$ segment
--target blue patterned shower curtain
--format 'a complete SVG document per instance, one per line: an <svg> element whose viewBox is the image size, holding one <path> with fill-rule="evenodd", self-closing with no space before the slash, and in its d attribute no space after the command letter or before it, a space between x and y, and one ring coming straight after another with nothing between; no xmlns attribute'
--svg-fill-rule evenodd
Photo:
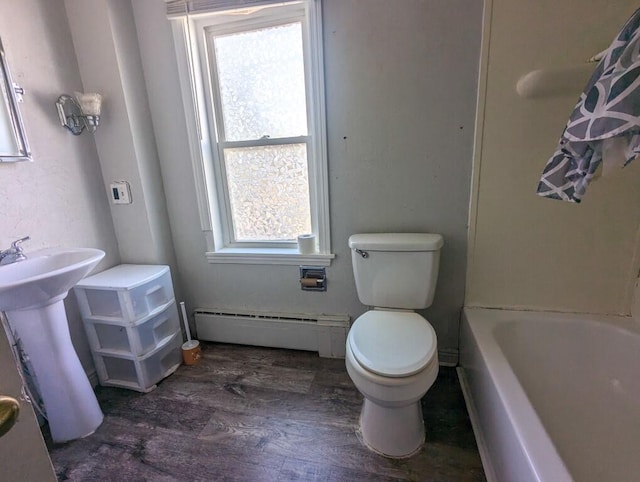
<svg viewBox="0 0 640 482"><path fill-rule="evenodd" d="M537 194L544 197L579 203L603 158L603 151L614 137L618 147L622 146L626 165L640 154L640 9L638 9L627 22L606 52L588 83L567 123L556 150L546 165L537 189Z"/></svg>

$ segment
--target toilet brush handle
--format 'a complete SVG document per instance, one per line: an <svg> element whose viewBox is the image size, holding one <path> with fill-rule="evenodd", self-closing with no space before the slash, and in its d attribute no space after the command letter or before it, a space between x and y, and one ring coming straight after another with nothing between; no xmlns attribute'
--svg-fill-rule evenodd
<svg viewBox="0 0 640 482"><path fill-rule="evenodd" d="M188 319L185 306L185 302L180 302L181 310L185 329L187 338L187 342L191 342L191 335L189 326Z"/></svg>

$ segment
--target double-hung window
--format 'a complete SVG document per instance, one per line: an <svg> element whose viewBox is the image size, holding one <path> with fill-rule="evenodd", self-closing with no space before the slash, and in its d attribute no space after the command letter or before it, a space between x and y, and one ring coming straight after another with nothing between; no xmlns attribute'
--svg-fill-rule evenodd
<svg viewBox="0 0 640 482"><path fill-rule="evenodd" d="M174 25L174 29L187 123L190 132L203 229L208 239L208 259L212 262L231 262L300 264L304 262L327 265L330 261L327 173L319 0L272 2L264 0L200 0L169 2L168 7L185 6ZM317 239L316 254L299 255L297 236L313 233Z"/></svg>

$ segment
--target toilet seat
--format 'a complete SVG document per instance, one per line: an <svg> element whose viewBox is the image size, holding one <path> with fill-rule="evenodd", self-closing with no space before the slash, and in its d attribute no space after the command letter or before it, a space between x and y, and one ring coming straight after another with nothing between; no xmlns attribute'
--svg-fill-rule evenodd
<svg viewBox="0 0 640 482"><path fill-rule="evenodd" d="M436 354L437 341L435 331L425 318L414 312L408 312L372 310L359 317L354 323L349 333L348 340L349 345L356 360L366 369L378 375L389 377L406 377L418 373L430 363Z"/></svg>

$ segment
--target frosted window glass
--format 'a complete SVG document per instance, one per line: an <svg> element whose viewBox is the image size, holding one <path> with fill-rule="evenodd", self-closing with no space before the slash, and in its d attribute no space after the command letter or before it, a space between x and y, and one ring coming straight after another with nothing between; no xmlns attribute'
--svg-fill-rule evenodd
<svg viewBox="0 0 640 482"><path fill-rule="evenodd" d="M236 241L260 241L295 240L299 234L311 232L306 143L289 145L225 149L225 157L229 194Z"/></svg>
<svg viewBox="0 0 640 482"><path fill-rule="evenodd" d="M300 136L307 135L307 123L301 22L214 37L214 41L225 134L226 141L234 141L258 139L268 136L272 138Z"/></svg>

